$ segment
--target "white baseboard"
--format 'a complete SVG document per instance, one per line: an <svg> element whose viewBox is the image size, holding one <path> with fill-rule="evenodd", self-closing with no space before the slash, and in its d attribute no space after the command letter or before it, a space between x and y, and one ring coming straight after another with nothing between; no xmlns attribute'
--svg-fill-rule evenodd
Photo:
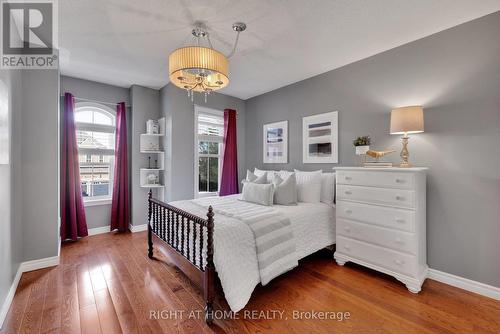
<svg viewBox="0 0 500 334"><path fill-rule="evenodd" d="M144 231L148 230L147 229L147 224L137 225L135 225L129 224L129 228L132 233Z"/></svg>
<svg viewBox="0 0 500 334"><path fill-rule="evenodd" d="M108 225L106 226L100 227L88 229L88 236L96 235L98 234L102 234L110 232L110 225Z"/></svg>
<svg viewBox="0 0 500 334"><path fill-rule="evenodd" d="M459 288L482 295L493 299L500 300L500 288L489 285L458 276L440 271L433 269L429 269L428 274L428 278Z"/></svg>
<svg viewBox="0 0 500 334"><path fill-rule="evenodd" d="M88 230L88 235L90 236L99 234L108 233L110 232L110 224L106 226L96 228L92 228ZM137 225L135 225L129 224L129 230L134 233L147 230L147 224Z"/></svg>
<svg viewBox="0 0 500 334"><path fill-rule="evenodd" d="M15 276L7 295L0 311L0 329L2 329L3 324L8 312L18 286L21 276L22 276L21 265L20 265Z"/></svg>
<svg viewBox="0 0 500 334"><path fill-rule="evenodd" d="M0 330L2 327L12 302L20 280L23 273L31 271L45 268L59 265L59 256L52 257L46 258L41 259L22 262L19 266L10 288L1 308L0 313Z"/></svg>
<svg viewBox="0 0 500 334"><path fill-rule="evenodd" d="M22 273L40 269L59 265L59 256L56 256L52 257L35 260L27 261L20 264L20 269Z"/></svg>

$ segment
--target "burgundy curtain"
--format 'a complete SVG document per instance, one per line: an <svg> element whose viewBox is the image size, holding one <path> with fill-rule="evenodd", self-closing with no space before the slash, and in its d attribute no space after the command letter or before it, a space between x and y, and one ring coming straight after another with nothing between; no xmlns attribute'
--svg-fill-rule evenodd
<svg viewBox="0 0 500 334"><path fill-rule="evenodd" d="M125 103L122 102L117 104L116 127L115 154L114 182L113 187L111 215L111 231L117 229L121 232L127 231L129 224L129 200L128 177L127 135L126 114Z"/></svg>
<svg viewBox="0 0 500 334"><path fill-rule="evenodd" d="M219 196L224 196L238 193L238 178L237 155L237 134L236 129L237 125L236 118L236 111L231 109L224 109L224 150L221 181Z"/></svg>
<svg viewBox="0 0 500 334"><path fill-rule="evenodd" d="M78 152L74 116L74 99L73 95L69 93L65 93L64 100L63 123L62 139L60 192L61 200L61 227L60 234L62 240L71 240L76 241L78 237L83 237L88 235L88 231L87 227L80 182Z"/></svg>

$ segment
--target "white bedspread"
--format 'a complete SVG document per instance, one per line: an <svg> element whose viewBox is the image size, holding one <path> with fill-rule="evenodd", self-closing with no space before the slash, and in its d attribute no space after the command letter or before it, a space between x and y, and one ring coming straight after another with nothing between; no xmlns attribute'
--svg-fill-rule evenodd
<svg viewBox="0 0 500 334"><path fill-rule="evenodd" d="M215 224L214 233L214 264L221 282L225 297L232 311L237 312L247 304L256 285L260 282L260 278L254 234L248 225L239 219L221 214L216 213L214 217ZM334 208L322 203L300 203L296 206L286 206L276 205L271 208L277 210L285 215L290 219L294 234L298 259L313 253L318 250L335 243ZM202 218L206 218L206 208L190 200L171 202L171 205L192 213ZM211 205L215 207L220 198L211 196ZM263 209L269 209L270 207L261 206L256 204L254 205ZM235 195L231 197L238 198L242 195Z"/></svg>
<svg viewBox="0 0 500 334"><path fill-rule="evenodd" d="M248 225L252 231L255 239L257 258L261 284L265 285L278 276L290 270L298 265L298 260L296 252L296 247L290 220L284 213L272 207L267 207L243 201L231 196L219 197L215 200L212 198L204 198L191 201L208 209L208 205L212 205L215 213L231 217L238 219Z"/></svg>

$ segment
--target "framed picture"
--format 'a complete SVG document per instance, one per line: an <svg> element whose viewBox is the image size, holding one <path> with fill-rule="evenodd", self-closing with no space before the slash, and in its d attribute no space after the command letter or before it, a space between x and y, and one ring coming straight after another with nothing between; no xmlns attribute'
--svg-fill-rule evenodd
<svg viewBox="0 0 500 334"><path fill-rule="evenodd" d="M311 116L303 117L303 163L338 163L338 111L325 113Z"/></svg>
<svg viewBox="0 0 500 334"><path fill-rule="evenodd" d="M280 122L272 123L263 125L263 163L287 163L288 159L288 121L282 121Z"/></svg>

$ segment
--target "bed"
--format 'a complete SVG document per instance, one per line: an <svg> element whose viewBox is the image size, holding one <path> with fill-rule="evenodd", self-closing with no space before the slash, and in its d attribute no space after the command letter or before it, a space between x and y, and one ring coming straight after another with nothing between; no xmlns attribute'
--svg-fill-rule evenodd
<svg viewBox="0 0 500 334"><path fill-rule="evenodd" d="M203 288L205 303L205 318L208 324L213 321L213 303L215 295L215 280L218 275L227 302L233 312L238 312L247 304L255 287L260 283L265 284L272 278L289 270L298 265L298 260L335 243L335 207L324 203L299 203L294 206L275 205L268 207L241 201L241 194L222 197L211 197L192 200L176 201L167 204L153 198L149 193L148 256L153 259L153 243L181 270L196 284ZM245 219L234 212L250 212L256 222L261 217L270 216L279 217L290 222L296 252L288 252L286 261L274 263L273 272L270 277L265 277L260 266L262 260L256 235Z"/></svg>

